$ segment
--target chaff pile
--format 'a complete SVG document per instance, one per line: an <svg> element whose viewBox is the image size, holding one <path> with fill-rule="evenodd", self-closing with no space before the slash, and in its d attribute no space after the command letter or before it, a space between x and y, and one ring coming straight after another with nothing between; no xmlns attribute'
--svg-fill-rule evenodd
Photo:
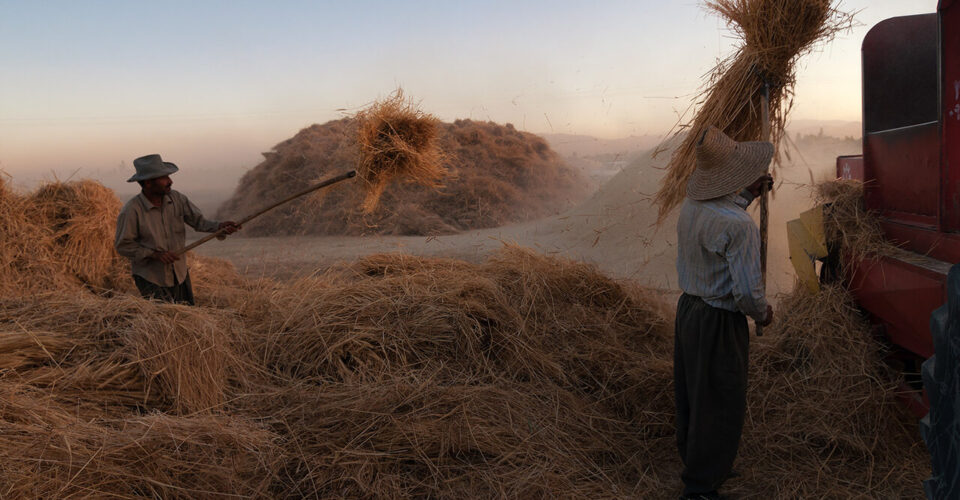
<svg viewBox="0 0 960 500"><path fill-rule="evenodd" d="M706 3L707 8L717 13L725 20L741 42L735 53L718 64L712 71L708 81L691 107L696 114L689 123L678 123L666 144L682 137L679 145L672 151L667 170L654 201L658 205L660 223L685 198L687 181L695 168L696 144L708 126L715 125L732 138L739 141L761 141L761 99L765 86L769 84L770 140L778 150L774 158L779 158L779 145L793 100L793 89L796 79L794 67L796 60L820 44L828 42L838 33L849 29L853 22L852 15L839 11L833 5L835 0L711 0Z"/></svg>
<svg viewBox="0 0 960 500"><path fill-rule="evenodd" d="M610 279L589 266L509 246L480 264L397 255L374 255L292 283L247 282L217 261L205 258L190 267L203 307L151 303L131 295L85 287L63 266L65 285L0 296L0 470L0 498L102 497L215 498L359 498L440 497L674 498L680 486L673 431L671 312L656 293ZM745 497L844 497L901 498L921 495L920 480L929 474L926 457L909 416L893 401L893 385L880 368L877 349L840 289L816 296L796 295L781 306L780 321L753 347L749 415L738 469L744 476L730 482L730 491Z"/></svg>

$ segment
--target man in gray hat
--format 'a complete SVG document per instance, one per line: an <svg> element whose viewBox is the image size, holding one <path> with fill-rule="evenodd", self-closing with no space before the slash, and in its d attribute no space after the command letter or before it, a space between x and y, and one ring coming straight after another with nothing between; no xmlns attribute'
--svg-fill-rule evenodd
<svg viewBox="0 0 960 500"><path fill-rule="evenodd" d="M172 181L169 176L179 170L175 164L163 161L160 155L153 154L134 159L135 174L127 182L139 182L142 192L128 201L121 210L118 217L115 246L119 254L130 259L134 282L143 297L170 302L194 305L193 294L187 267L183 256L173 253L185 246L186 223L199 232L215 232L220 230L229 235L241 228L233 221L218 222L205 219L200 210L181 193L171 189Z"/></svg>
<svg viewBox="0 0 960 500"><path fill-rule="evenodd" d="M760 237L758 229L745 209L759 193L764 183L772 183L772 178L767 172L774 150L770 142L736 142L714 127L708 127L696 149L696 168L687 185L687 194L678 219L678 281L683 293L678 303L675 330L674 376L677 417L677 444L684 468L680 476L684 484L683 499L722 499L717 490L731 474L743 427L746 404L749 334L746 315L765 327L773 320L773 309L766 302L760 264Z"/></svg>

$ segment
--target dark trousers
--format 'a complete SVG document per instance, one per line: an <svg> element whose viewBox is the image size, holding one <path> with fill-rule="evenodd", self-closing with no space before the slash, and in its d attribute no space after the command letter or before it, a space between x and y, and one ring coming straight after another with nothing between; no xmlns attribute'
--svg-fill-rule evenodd
<svg viewBox="0 0 960 500"><path fill-rule="evenodd" d="M191 305L195 305L189 273L181 283L171 287L165 287L157 285L137 275L133 275L135 283L142 297L146 299L153 299L167 302Z"/></svg>
<svg viewBox="0 0 960 500"><path fill-rule="evenodd" d="M681 477L684 484L684 494L703 493L718 490L731 471L737 453L745 415L748 360L749 334L746 318L743 314L712 307L698 297L683 294L678 302L675 326L674 379L677 416L677 444L684 467Z"/></svg>

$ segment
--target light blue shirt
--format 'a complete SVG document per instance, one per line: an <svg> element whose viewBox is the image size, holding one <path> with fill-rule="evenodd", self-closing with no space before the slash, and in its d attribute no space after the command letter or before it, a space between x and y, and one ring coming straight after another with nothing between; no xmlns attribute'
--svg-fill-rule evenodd
<svg viewBox="0 0 960 500"><path fill-rule="evenodd" d="M745 210L753 197L744 192L701 202L686 198L681 209L677 226L678 238L678 256L677 260L678 282L683 292L699 297L711 306L748 315L758 321L763 321L766 317L767 304L760 264L760 237L758 228Z"/></svg>

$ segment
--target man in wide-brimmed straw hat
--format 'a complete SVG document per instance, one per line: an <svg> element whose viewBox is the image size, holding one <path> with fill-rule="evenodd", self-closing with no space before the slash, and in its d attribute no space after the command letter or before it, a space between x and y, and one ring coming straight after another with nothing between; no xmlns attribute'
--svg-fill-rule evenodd
<svg viewBox="0 0 960 500"><path fill-rule="evenodd" d="M678 447L684 466L681 478L684 484L683 498L722 499L717 490L730 475L739 444L745 412L749 337L747 315L765 326L772 321L773 311L766 301L760 263L760 237L758 229L745 209L759 193L763 183L772 183L772 178L767 172L774 150L770 142L736 142L711 125L701 137L696 150L696 169L687 183L687 193L678 221L678 280L683 293L677 305L674 365Z"/></svg>
<svg viewBox="0 0 960 500"><path fill-rule="evenodd" d="M182 194L171 189L172 181L169 176L179 170L175 164L163 161L160 155L153 154L134 159L135 174L127 181L140 183L141 192L125 204L118 217L115 246L119 254L130 259L134 282L143 297L193 305L194 299L187 267L183 256L173 253L185 246L186 223L200 232L215 232L222 229L229 235L241 227L232 221L218 222L205 219L199 209Z"/></svg>

